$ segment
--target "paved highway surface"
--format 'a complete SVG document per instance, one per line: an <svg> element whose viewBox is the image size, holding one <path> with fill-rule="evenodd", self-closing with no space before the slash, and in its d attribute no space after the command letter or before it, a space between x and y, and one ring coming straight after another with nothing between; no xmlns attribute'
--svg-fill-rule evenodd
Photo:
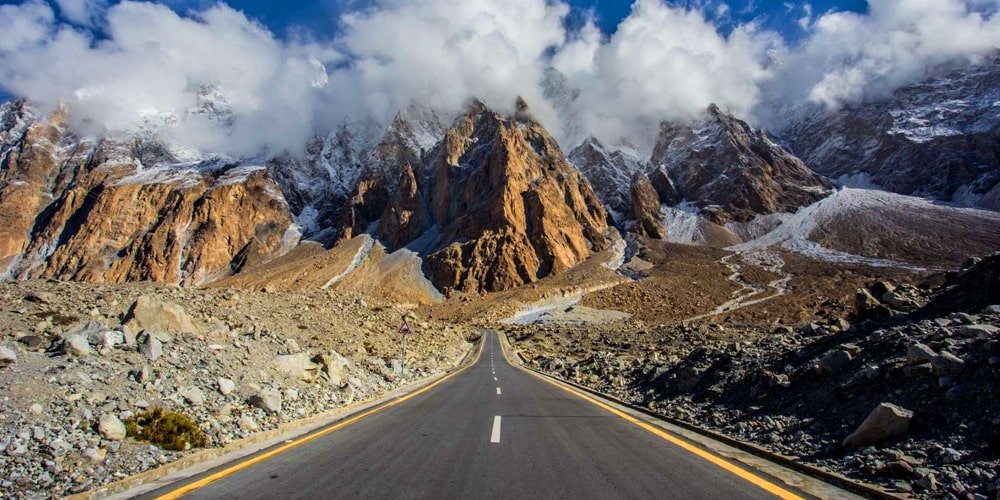
<svg viewBox="0 0 1000 500"><path fill-rule="evenodd" d="M497 333L487 332L478 362L433 387L411 398L253 464L232 463L147 495L204 499L235 498L435 498L619 498L696 499L793 498L806 496L770 477L742 468L699 449L686 448L598 405L506 362Z"/></svg>

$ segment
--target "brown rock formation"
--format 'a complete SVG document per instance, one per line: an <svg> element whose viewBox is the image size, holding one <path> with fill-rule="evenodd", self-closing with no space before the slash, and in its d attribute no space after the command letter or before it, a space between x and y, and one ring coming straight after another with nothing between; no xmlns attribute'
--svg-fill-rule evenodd
<svg viewBox="0 0 1000 500"><path fill-rule="evenodd" d="M666 230L662 221L660 199L649 179L645 174L638 173L632 178L631 197L631 203L632 215L635 221L633 232L643 236L659 239L666 237Z"/></svg>
<svg viewBox="0 0 1000 500"><path fill-rule="evenodd" d="M290 211L265 169L231 164L175 165L166 145L153 138L104 139L96 143L76 138L64 131L64 113L58 112L48 118L32 122L19 137L8 137L0 154L0 215L5 223L0 233L0 272L22 279L39 277L100 282L151 281L193 286L231 273L245 265L265 261L286 249L285 234L291 223Z"/></svg>
<svg viewBox="0 0 1000 500"><path fill-rule="evenodd" d="M473 102L466 114L458 118L436 150L431 165L429 190L433 217L440 233L438 249L425 258L425 268L431 280L442 290L494 291L512 288L567 269L581 262L606 244L607 214L586 180L564 157L554 139L528 115L523 102L519 102L519 113L509 119L487 109L481 102Z"/></svg>

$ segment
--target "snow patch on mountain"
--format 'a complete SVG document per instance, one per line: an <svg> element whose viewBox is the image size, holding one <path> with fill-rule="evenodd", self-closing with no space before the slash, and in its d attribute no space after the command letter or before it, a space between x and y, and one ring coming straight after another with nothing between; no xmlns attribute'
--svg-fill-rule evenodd
<svg viewBox="0 0 1000 500"><path fill-rule="evenodd" d="M665 241L684 244L705 243L705 238L701 226L700 211L697 206L687 201L684 201L675 207L671 207L665 204L661 206L661 212L666 233Z"/></svg>

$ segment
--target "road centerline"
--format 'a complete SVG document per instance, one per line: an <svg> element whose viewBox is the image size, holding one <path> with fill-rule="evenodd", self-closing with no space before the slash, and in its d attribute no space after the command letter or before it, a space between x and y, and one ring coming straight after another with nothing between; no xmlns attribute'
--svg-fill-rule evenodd
<svg viewBox="0 0 1000 500"><path fill-rule="evenodd" d="M498 415L494 417L492 432L491 435L491 443L500 443L501 425L501 417L502 416Z"/></svg>

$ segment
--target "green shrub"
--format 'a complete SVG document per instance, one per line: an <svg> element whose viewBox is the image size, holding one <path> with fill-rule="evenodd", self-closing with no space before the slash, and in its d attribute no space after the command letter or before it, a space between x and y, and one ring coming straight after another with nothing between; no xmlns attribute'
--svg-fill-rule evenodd
<svg viewBox="0 0 1000 500"><path fill-rule="evenodd" d="M151 442L164 449L172 451L182 451L190 447L203 447L207 445L208 441L206 436L190 418L180 413L164 410L158 407L143 412L131 418L127 419L125 423L128 436L139 440Z"/></svg>

